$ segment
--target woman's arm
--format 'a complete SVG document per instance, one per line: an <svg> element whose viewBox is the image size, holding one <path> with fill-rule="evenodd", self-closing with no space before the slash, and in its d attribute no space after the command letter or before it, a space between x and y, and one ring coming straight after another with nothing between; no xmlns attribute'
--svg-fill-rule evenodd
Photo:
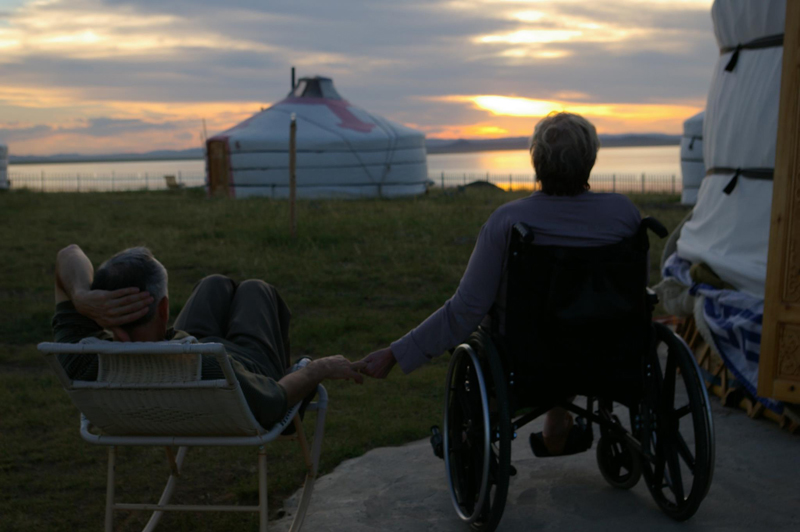
<svg viewBox="0 0 800 532"><path fill-rule="evenodd" d="M465 272L455 293L445 304L413 330L387 348L372 353L363 360L366 364L364 373L375 378L385 378L396 362L405 373L409 373L433 358L463 341L475 330L489 311L496 297L502 276L507 243L505 216L498 209L482 228Z"/></svg>

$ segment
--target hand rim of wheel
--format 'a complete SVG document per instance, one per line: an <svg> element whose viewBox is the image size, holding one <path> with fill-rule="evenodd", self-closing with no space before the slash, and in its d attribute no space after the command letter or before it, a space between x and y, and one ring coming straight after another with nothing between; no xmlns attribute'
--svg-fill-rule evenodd
<svg viewBox="0 0 800 532"><path fill-rule="evenodd" d="M451 500L458 517L469 524L475 522L481 514L485 501L485 497L488 486L489 458L491 441L488 396L483 373L477 356L471 346L467 344L461 344L455 349L447 374L447 384L445 400L444 427L444 457ZM450 459L449 422L450 387L452 380L453 372L459 360L466 351L475 367L482 400L482 407L484 435L484 455L482 481L478 499L479 503L473 510L472 515L466 515L459 504L456 496L454 483L451 474Z"/></svg>

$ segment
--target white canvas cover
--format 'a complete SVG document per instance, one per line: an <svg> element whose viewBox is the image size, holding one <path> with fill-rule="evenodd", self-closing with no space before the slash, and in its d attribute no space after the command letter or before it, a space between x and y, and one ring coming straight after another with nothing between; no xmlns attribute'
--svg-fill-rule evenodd
<svg viewBox="0 0 800 532"><path fill-rule="evenodd" d="M702 134L704 115L703 111L686 120L683 125L684 129L681 141L681 153L682 191L681 203L693 206L697 201L698 190L705 174L705 167L703 159L703 138Z"/></svg>
<svg viewBox="0 0 800 532"><path fill-rule="evenodd" d="M8 150L6 145L0 143L0 189L7 189L9 186L7 170L8 162Z"/></svg>
<svg viewBox="0 0 800 532"><path fill-rule="evenodd" d="M228 181L232 195L239 197L262 195L281 198L289 196L289 141L291 114L295 114L297 123L297 198L402 196L424 193L427 188L427 167L424 134L370 113L351 104L339 96L328 78L304 78L287 98L230 129L210 139L209 143L224 141L228 159Z"/></svg>
<svg viewBox="0 0 800 532"><path fill-rule="evenodd" d="M705 168L755 168L774 169L782 59L782 46L756 49L742 49L732 72L725 70L734 51L721 54L716 65L708 97L703 130ZM729 195L724 192L736 173L732 171L720 171L703 179L692 217L684 226L677 244L679 256L690 261L706 263L723 279L738 289L763 298L766 266L773 181L739 177ZM760 38L783 33L786 0L716 0L712 8L715 33L720 48L730 48Z"/></svg>

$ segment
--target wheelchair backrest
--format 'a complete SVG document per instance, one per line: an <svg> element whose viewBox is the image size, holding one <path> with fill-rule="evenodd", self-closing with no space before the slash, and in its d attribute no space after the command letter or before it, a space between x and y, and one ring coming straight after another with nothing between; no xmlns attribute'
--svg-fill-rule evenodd
<svg viewBox="0 0 800 532"><path fill-rule="evenodd" d="M536 245L536 234L522 222L514 226L509 247L508 276L504 345L507 363L517 375L515 381L526 387L536 387L543 393L602 395L610 389L619 390L621 386L633 394L641 384L641 361L649 344L651 313L647 300L648 255L649 245L647 229L661 225L646 218L637 234L616 244L594 247L565 247Z"/></svg>

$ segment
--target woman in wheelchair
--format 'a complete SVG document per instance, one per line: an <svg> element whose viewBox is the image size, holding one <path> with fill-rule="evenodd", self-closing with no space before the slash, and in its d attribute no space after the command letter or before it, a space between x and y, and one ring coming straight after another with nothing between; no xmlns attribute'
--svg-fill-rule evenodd
<svg viewBox="0 0 800 532"><path fill-rule="evenodd" d="M592 443L591 422L600 424L602 436L597 446L601 473L614 487L632 488L643 472L659 507L678 520L692 516L707 491L713 469L713 443L707 399L692 366L693 360L668 329L649 322L653 303L646 296L648 261L647 227L667 233L655 220L643 219L626 195L590 191L589 178L600 145L594 126L581 116L565 112L549 114L536 125L531 140L531 160L542 190L499 207L482 227L465 272L454 295L424 321L388 347L367 355L364 374L384 379L397 363L406 375L453 347L446 392L444 450L453 503L459 516L477 530L493 530L499 522L505 502L510 466L510 443L519 427L546 412L542 433L530 435L531 448L537 456L569 455L589 449ZM676 428L690 412L694 425L695 455ZM631 408L631 437L613 414L613 400ZM679 409L673 407L677 378L688 390L690 404ZM682 487L681 468L688 464L694 483L687 493ZM586 410L571 404L575 394L589 397ZM655 352L668 350L665 369L660 367ZM667 386L666 401L652 395L653 390ZM512 421L509 417L525 407L533 410ZM569 410L581 415L575 421ZM592 410L597 397L599 412Z"/></svg>
<svg viewBox="0 0 800 532"><path fill-rule="evenodd" d="M406 375L427 361L460 344L482 323L489 331L495 323L503 335L506 303L507 269L506 261L513 226L521 221L530 227L540 245L592 247L615 243L632 236L638 231L641 220L638 210L627 197L619 194L591 192L588 181L600 144L594 126L580 115L559 112L543 119L535 126L530 149L537 180L541 181L541 189L530 196L501 206L490 217L482 229L464 275L454 296L422 323L388 348L372 353L365 359L368 363L365 373L380 378L385 377L397 361ZM536 442L538 454L545 448L548 454L568 454L578 451L584 440L568 411L558 406L547 413L540 444Z"/></svg>

